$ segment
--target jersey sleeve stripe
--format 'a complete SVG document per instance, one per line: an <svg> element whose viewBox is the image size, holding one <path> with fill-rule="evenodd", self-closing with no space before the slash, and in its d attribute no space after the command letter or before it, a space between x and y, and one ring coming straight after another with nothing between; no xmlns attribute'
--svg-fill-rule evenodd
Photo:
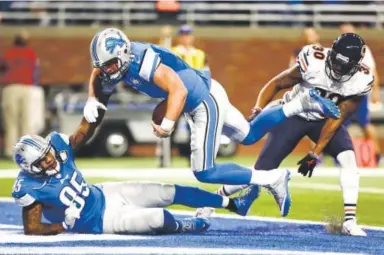
<svg viewBox="0 0 384 255"><path fill-rule="evenodd" d="M160 59L158 54L154 52L151 48L148 48L145 53L139 72L139 76L143 78L145 80L149 82L151 82L153 78L154 72L156 68L160 62Z"/></svg>
<svg viewBox="0 0 384 255"><path fill-rule="evenodd" d="M303 54L303 55L305 62L305 63L308 68L309 64L308 59L307 60L306 54Z"/></svg>
<svg viewBox="0 0 384 255"><path fill-rule="evenodd" d="M307 70L307 66L306 66L304 61L303 58L299 57L298 61L299 65L303 72L306 72Z"/></svg>
<svg viewBox="0 0 384 255"><path fill-rule="evenodd" d="M371 91L373 86L372 86L374 82L374 78L367 86L367 87L364 91L359 94L360 95L366 95Z"/></svg>
<svg viewBox="0 0 384 255"><path fill-rule="evenodd" d="M25 207L30 205L35 202L35 197L34 199L31 195L27 194L22 197L20 198L15 198L15 202L19 205Z"/></svg>

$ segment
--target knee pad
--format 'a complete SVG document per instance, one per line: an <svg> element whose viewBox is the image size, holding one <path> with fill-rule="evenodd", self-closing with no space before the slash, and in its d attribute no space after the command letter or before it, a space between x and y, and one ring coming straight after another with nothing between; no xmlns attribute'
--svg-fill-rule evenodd
<svg viewBox="0 0 384 255"><path fill-rule="evenodd" d="M172 204L174 200L175 194L175 186L172 184L162 184L160 191L160 198L167 204Z"/></svg>
<svg viewBox="0 0 384 255"><path fill-rule="evenodd" d="M162 229L164 226L164 212L165 210L161 208L153 208L149 217L147 220L148 220L148 224L151 229L154 230Z"/></svg>

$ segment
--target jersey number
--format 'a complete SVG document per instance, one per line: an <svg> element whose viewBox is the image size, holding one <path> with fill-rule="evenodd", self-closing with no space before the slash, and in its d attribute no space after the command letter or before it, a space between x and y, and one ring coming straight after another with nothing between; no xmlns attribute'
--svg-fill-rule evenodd
<svg viewBox="0 0 384 255"><path fill-rule="evenodd" d="M362 72L367 75L369 74L369 70L370 70L368 67L363 64L361 64L360 67L360 72Z"/></svg>
<svg viewBox="0 0 384 255"><path fill-rule="evenodd" d="M88 197L90 192L87 183L84 182L82 178L79 181L75 179L77 179L78 173L74 172L69 183L72 185L70 186L65 186L61 191L59 197L60 201L66 206L70 206L71 202L75 204L77 209L81 212L85 205L85 201L84 198Z"/></svg>
<svg viewBox="0 0 384 255"><path fill-rule="evenodd" d="M315 46L311 47L315 50L314 53L314 57L317 59L323 60L325 57L325 55L323 51L324 51L324 48L320 46Z"/></svg>
<svg viewBox="0 0 384 255"><path fill-rule="evenodd" d="M320 96L326 98L330 100L336 104L340 103L340 100L344 97L342 96L341 95L336 93L332 93L323 89L319 88L316 88L316 90L320 92Z"/></svg>
<svg viewBox="0 0 384 255"><path fill-rule="evenodd" d="M18 192L20 191L23 180L24 181L23 179L20 179L16 180L16 181L13 186L13 192L17 193Z"/></svg>

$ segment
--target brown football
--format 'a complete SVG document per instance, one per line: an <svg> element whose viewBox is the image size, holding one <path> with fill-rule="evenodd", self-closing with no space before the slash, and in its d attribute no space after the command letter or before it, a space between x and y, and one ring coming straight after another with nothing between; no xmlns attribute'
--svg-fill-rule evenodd
<svg viewBox="0 0 384 255"><path fill-rule="evenodd" d="M155 124L160 125L165 115L167 107L167 100L164 100L160 102L153 111L152 115L152 119Z"/></svg>

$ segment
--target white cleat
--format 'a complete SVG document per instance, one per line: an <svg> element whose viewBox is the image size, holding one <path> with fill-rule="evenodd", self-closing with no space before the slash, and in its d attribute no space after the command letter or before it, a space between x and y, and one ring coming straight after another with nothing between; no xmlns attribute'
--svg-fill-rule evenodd
<svg viewBox="0 0 384 255"><path fill-rule="evenodd" d="M272 194L274 198L278 204L280 211L281 216L286 217L289 213L289 212L291 204L291 198L290 196L288 184L290 179L290 171L287 169L285 169L281 171L281 175L275 183L270 185L264 186L270 194Z"/></svg>
<svg viewBox="0 0 384 255"><path fill-rule="evenodd" d="M212 216L215 212L215 208L209 207L201 207L203 208L199 208L196 210L195 217L199 217L208 218Z"/></svg>
<svg viewBox="0 0 384 255"><path fill-rule="evenodd" d="M357 225L356 220L348 220L343 223L341 233L345 235L356 236L367 236L366 232L359 226Z"/></svg>
<svg viewBox="0 0 384 255"><path fill-rule="evenodd" d="M329 99L320 96L320 94L316 89L312 88L310 89L305 91L299 95L299 98L301 102L304 112L316 112L322 114L327 117L333 118L334 119L338 119L340 116L340 111L338 107L334 102Z"/></svg>

